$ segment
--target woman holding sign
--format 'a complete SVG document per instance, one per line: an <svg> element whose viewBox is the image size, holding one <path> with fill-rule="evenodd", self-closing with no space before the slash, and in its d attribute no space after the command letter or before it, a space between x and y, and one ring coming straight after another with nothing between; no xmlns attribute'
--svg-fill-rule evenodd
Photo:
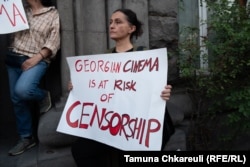
<svg viewBox="0 0 250 167"><path fill-rule="evenodd" d="M13 34L12 42L6 58L6 63L9 77L10 93L16 119L17 130L20 137L19 142L7 153L10 155L18 155L22 153L26 150L36 145L36 142L34 138L32 124L32 115L28 104L33 101L38 101L40 105L40 113L47 112L51 106L50 96L49 92L39 88L39 84L47 69L51 60L56 54L60 46L59 21L59 15L57 10L48 3L52 3L47 0L26 0L27 4L27 8L25 9L28 22L30 26L28 30L20 31Z"/></svg>
<svg viewBox="0 0 250 167"><path fill-rule="evenodd" d="M136 14L132 11L128 9L117 9L112 15L110 19L109 32L110 38L116 42L115 47L107 51L110 53L131 52L133 51L144 50L144 47L135 47L132 43L132 38L134 37L137 39L142 33L142 24L137 18ZM91 166L107 166L107 160L106 155L108 156L110 155L106 153L118 153L121 151L112 147L95 141L83 138L82 137L72 145L72 154L78 166L82 166L86 167ZM163 139L162 150L170 136L173 134L174 130L172 125L172 121L170 117L166 118L165 117L164 126ZM172 86L167 84L159 96L161 96L163 100L169 100ZM70 81L69 86L70 91L73 87ZM168 122L170 124L170 128L166 128ZM167 110L165 115L169 116ZM169 129L169 131L164 131Z"/></svg>

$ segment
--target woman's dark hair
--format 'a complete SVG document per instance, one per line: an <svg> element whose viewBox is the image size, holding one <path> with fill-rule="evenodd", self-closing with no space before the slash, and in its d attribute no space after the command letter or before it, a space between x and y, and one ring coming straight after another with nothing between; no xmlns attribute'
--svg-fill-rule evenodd
<svg viewBox="0 0 250 167"><path fill-rule="evenodd" d="M142 27L142 22L137 19L137 15L132 10L128 9L118 9L113 12L113 13L117 12L121 12L125 15L126 15L128 22L136 27L136 30L132 33L130 38L132 39L134 35L136 38L136 39L140 36L141 36L143 32Z"/></svg>

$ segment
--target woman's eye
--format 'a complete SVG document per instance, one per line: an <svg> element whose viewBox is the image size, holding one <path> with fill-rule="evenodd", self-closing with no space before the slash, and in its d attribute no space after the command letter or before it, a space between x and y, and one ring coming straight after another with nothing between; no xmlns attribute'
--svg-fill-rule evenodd
<svg viewBox="0 0 250 167"><path fill-rule="evenodd" d="M109 22L110 26L112 24L121 24L123 22L119 20L113 20L115 21L111 21Z"/></svg>

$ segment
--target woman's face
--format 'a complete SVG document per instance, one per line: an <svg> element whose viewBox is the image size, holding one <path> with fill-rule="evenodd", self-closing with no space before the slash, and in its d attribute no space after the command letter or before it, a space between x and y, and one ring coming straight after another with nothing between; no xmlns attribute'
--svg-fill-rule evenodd
<svg viewBox="0 0 250 167"><path fill-rule="evenodd" d="M110 38L117 41L118 40L124 39L126 38L130 38L131 33L135 31L135 26L130 24L127 19L125 15L121 12L118 11L118 12L113 13L110 20L109 31Z"/></svg>

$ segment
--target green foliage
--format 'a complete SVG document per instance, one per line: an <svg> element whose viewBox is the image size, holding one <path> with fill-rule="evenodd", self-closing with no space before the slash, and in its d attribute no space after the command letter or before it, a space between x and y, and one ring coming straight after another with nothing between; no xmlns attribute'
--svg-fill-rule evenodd
<svg viewBox="0 0 250 167"><path fill-rule="evenodd" d="M228 0L206 0L210 14L208 21L208 37L203 38L208 49L209 54L205 56L204 62L208 62L209 66L208 69L202 69L199 67L200 59L200 47L197 39L198 37L198 29L192 28L190 27L185 29L185 37L180 46L180 54L179 65L182 78L185 78L189 83L190 88L196 91L196 93L203 97L209 98L211 103L209 110L215 114L215 115L220 112L228 112L228 119L227 123L230 125L240 125L240 131L249 132L250 128L250 31L249 10L238 5L238 3L229 4Z"/></svg>

